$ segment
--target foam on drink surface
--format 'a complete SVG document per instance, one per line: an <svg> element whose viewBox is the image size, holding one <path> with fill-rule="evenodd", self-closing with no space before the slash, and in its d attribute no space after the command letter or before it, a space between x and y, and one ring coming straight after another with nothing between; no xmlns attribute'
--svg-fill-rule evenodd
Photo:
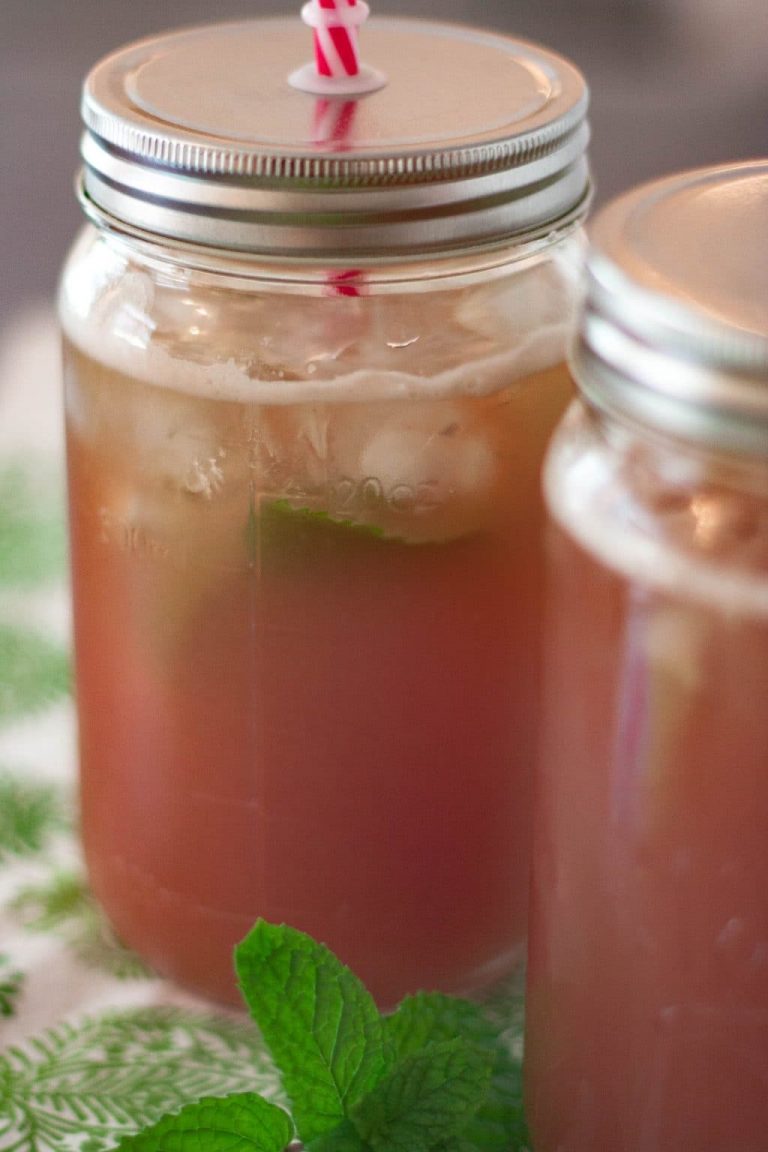
<svg viewBox="0 0 768 1152"><path fill-rule="evenodd" d="M768 512L764 498L733 495L730 500L704 495L690 495L676 504L660 489L658 505L649 504L644 516L637 507L630 510L623 494L628 486L621 454L584 447L583 416L575 406L567 415L560 440L556 439L544 471L544 485L550 512L559 526L602 564L622 575L629 582L660 590L679 599L703 603L726 615L768 617ZM704 463L681 456L670 464L682 489L691 493L707 478ZM702 548L695 554L681 545L684 537L692 533Z"/></svg>
<svg viewBox="0 0 768 1152"><path fill-rule="evenodd" d="M132 268L114 252L106 265L103 252L88 251L87 233L70 260L60 307L63 328L69 340L93 361L154 386L212 399L267 405L489 394L562 361L573 313L577 240L563 243L557 251L488 283L460 289L432 290L422 296L412 293L313 298L265 288L246 295L228 292L225 300L210 289L199 291L197 310L193 294L164 293L162 307L176 310L167 316L167 335L158 328L158 295L150 273ZM210 341L205 340L208 300L235 319L236 326L223 333L212 324ZM229 349L250 347L247 359ZM189 336L186 344L178 341L182 330Z"/></svg>

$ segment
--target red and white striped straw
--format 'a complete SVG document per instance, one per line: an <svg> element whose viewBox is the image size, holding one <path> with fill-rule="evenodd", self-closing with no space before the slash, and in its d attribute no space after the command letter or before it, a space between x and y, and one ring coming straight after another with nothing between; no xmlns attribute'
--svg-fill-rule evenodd
<svg viewBox="0 0 768 1152"><path fill-rule="evenodd" d="M313 131L313 144L320 149L334 151L345 151L352 147L351 138L359 102L355 100L320 98L315 104Z"/></svg>
<svg viewBox="0 0 768 1152"><path fill-rule="evenodd" d="M357 25L357 20L345 20L344 15L349 14L349 10L357 8L357 0L317 0L319 18L314 25L314 43L316 68L319 75L329 77L355 76L359 74L360 64Z"/></svg>
<svg viewBox="0 0 768 1152"><path fill-rule="evenodd" d="M357 100L351 100L320 98L315 101L314 124L314 145L326 152L341 152L353 147L352 136L356 114L359 106ZM364 273L358 269L343 269L326 274L327 294L334 296L349 297L357 297L361 295L364 287L365 279Z"/></svg>
<svg viewBox="0 0 768 1152"><path fill-rule="evenodd" d="M382 87L388 82L385 74L361 62L358 43L360 26L369 18L370 10L367 0L306 0L301 10L302 20L313 29L314 47L314 60L292 72L288 78L291 85L305 92L334 96L367 94Z"/></svg>

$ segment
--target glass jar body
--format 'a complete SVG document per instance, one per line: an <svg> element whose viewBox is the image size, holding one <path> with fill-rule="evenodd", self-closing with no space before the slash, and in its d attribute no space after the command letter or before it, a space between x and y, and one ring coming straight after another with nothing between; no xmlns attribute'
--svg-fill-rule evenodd
<svg viewBox="0 0 768 1152"><path fill-rule="evenodd" d="M499 255L483 270L469 262L330 275L305 268L189 267L182 258L87 228L64 270L62 293L83 837L92 886L122 938L165 974L216 998L236 999L230 952L258 916L289 923L325 941L364 978L384 1006L423 986L465 991L488 984L511 967L526 937L530 767L537 719L541 511L538 478L545 442L570 393L562 352L571 309L578 230Z"/></svg>
<svg viewBox="0 0 768 1152"><path fill-rule="evenodd" d="M598 418L578 402L555 435L544 482L552 518L541 769L537 782L526 1037L526 1091L532 1136L539 1152L592 1152L599 1147L618 1152L675 1152L694 1147L705 1152L760 1152L768 1123L765 1065L768 1037L768 712L768 466L763 460L720 456Z"/></svg>

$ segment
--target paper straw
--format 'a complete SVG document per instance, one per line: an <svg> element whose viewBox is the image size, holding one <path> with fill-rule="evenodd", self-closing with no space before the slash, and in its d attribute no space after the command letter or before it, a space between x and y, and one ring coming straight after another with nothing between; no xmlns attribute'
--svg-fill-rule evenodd
<svg viewBox="0 0 768 1152"><path fill-rule="evenodd" d="M317 0L320 18L313 27L316 69L319 75L330 77L355 76L359 74L360 66L357 26L357 20L351 21L343 19L346 13L357 17L358 12L350 13L350 9L357 9L357 0Z"/></svg>
<svg viewBox="0 0 768 1152"><path fill-rule="evenodd" d="M308 0L301 9L302 20L313 29L314 61L289 74L289 83L302 91L323 95L360 95L375 91L386 84L387 78L382 72L360 61L358 29L370 16L370 8L366 0Z"/></svg>

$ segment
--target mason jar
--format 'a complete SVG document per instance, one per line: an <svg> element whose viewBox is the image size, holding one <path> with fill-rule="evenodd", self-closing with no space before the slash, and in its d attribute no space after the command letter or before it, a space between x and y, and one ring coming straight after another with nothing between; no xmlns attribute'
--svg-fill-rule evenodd
<svg viewBox="0 0 768 1152"><path fill-rule="evenodd" d="M544 475L552 526L542 763L537 788L526 1048L528 1108L536 1152L683 1152L763 1152L768 1130L768 394L768 162L753 162L677 175L629 193L596 217L588 260L587 300L572 366L581 395L556 433Z"/></svg>
<svg viewBox="0 0 768 1152"><path fill-rule="evenodd" d="M88 219L63 272L60 309L63 322L83 840L91 885L120 936L162 973L214 998L236 999L231 950L259 916L307 931L333 948L388 1006L419 987L472 992L513 969L526 939L531 764L538 714L541 567L539 473L545 443L571 392L564 356L588 194L586 92L580 73L552 52L504 37L438 24L381 20L363 32L364 51L383 80L380 90L352 99L298 91L287 79L308 50L299 20L268 20L187 30L133 45L100 62L85 82L81 202Z"/></svg>

